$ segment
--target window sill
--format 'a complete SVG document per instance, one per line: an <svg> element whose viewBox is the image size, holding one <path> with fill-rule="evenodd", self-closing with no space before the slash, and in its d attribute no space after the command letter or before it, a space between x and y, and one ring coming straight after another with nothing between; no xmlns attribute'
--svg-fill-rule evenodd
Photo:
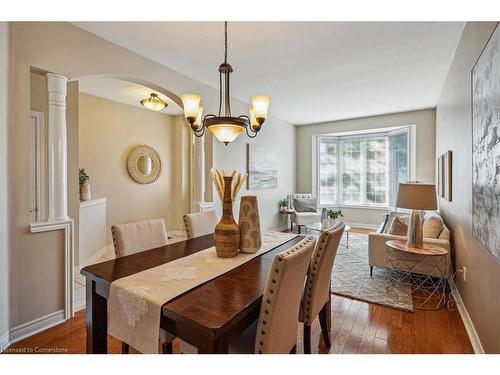
<svg viewBox="0 0 500 375"><path fill-rule="evenodd" d="M393 209L392 207L388 206L377 206L357 205L320 205L319 208L329 208L350 209L365 209L383 211L392 211Z"/></svg>

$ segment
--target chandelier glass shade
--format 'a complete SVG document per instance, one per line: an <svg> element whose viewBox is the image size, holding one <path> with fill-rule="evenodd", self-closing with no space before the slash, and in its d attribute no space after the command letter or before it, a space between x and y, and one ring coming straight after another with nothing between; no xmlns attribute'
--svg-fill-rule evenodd
<svg viewBox="0 0 500 375"><path fill-rule="evenodd" d="M153 93L151 93L149 98L144 99L140 101L140 104L144 107L151 110L158 111L159 111L165 108L168 104L160 98L159 98L157 94Z"/></svg>
<svg viewBox="0 0 500 375"><path fill-rule="evenodd" d="M199 137L203 136L206 128L220 141L227 145L234 140L245 131L250 138L254 138L261 129L263 123L267 119L270 97L261 95L252 97L252 105L249 109L249 115L233 116L231 111L230 88L230 75L233 71L232 67L227 61L227 22L225 22L225 47L224 62L219 67L219 107L217 115L209 114L203 117L203 107L200 106L201 97L196 94L184 94L180 96L183 103L185 118L189 123L195 135Z"/></svg>

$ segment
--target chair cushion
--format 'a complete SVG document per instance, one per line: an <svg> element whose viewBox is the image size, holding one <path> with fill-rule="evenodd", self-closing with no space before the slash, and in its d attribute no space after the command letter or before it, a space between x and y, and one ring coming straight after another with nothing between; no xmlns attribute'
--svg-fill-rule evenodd
<svg viewBox="0 0 500 375"><path fill-rule="evenodd" d="M304 199L294 198L294 207L297 212L317 212L317 210L316 199L312 198L308 199Z"/></svg>
<svg viewBox="0 0 500 375"><path fill-rule="evenodd" d="M390 225L388 233L392 235L398 235L403 236L407 235L408 229L408 225L406 221L402 218L395 216Z"/></svg>
<svg viewBox="0 0 500 375"><path fill-rule="evenodd" d="M424 217L422 229L424 239L425 238L438 238L443 228L444 223L443 220L439 214L435 212L427 212Z"/></svg>

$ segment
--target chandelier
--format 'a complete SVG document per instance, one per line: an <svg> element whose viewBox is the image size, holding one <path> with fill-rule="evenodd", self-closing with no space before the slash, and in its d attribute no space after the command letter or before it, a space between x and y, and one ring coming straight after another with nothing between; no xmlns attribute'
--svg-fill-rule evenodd
<svg viewBox="0 0 500 375"><path fill-rule="evenodd" d="M260 95L252 97L252 105L249 109L249 115L233 116L231 110L230 87L230 74L234 70L227 61L227 49L228 45L227 30L227 21L224 24L224 62L219 67L219 104L218 115L208 114L202 118L203 108L200 104L201 96L196 94L185 94L180 96L183 103L185 117L189 123L194 133L197 137L203 136L206 128L220 141L227 145L234 140L245 131L250 138L255 138L257 134L260 130L267 117L268 109L271 97Z"/></svg>

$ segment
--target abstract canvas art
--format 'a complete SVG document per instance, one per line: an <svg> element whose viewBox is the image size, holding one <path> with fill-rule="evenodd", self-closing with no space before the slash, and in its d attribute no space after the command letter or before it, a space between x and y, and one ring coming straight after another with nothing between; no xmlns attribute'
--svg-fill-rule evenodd
<svg viewBox="0 0 500 375"><path fill-rule="evenodd" d="M491 37L475 65L472 71L472 148L473 157L472 216L472 227L473 235L500 263L500 113L500 30L497 26Z"/></svg>
<svg viewBox="0 0 500 375"><path fill-rule="evenodd" d="M255 144L247 144L248 160L248 190L272 189L277 188L278 178L278 167L275 149L269 147Z"/></svg>

